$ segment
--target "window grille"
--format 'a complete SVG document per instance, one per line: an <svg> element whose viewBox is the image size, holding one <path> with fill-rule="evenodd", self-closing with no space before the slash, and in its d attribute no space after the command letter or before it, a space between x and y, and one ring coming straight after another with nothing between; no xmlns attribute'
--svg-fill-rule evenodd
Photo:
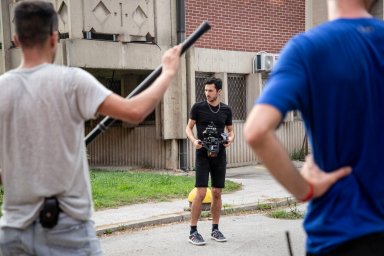
<svg viewBox="0 0 384 256"><path fill-rule="evenodd" d="M245 120L246 118L246 79L244 75L242 75L228 74L228 105L231 107L233 115L233 120Z"/></svg>
<svg viewBox="0 0 384 256"><path fill-rule="evenodd" d="M205 79L214 75L213 73L196 73L195 76L195 88L196 102L200 102L206 100L205 94L204 91L204 83Z"/></svg>

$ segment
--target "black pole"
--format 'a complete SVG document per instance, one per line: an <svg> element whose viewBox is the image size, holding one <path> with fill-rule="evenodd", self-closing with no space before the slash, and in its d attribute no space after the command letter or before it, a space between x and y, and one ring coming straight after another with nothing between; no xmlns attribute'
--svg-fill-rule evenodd
<svg viewBox="0 0 384 256"><path fill-rule="evenodd" d="M288 246L289 254L291 256L293 256L292 248L290 238L289 231L284 232L286 233L286 237Z"/></svg>
<svg viewBox="0 0 384 256"><path fill-rule="evenodd" d="M182 46L181 55L189 48L206 32L211 28L210 24L206 21L205 21L183 42ZM143 81L127 96L128 99L138 94L150 86L160 75L162 71L162 66L160 65ZM85 141L86 145L89 145L98 135L106 130L111 125L115 122L115 119L107 116L86 136Z"/></svg>

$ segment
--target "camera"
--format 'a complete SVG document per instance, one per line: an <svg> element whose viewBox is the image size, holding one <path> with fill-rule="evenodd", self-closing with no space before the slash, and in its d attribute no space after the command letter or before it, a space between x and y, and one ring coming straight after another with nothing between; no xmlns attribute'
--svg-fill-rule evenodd
<svg viewBox="0 0 384 256"><path fill-rule="evenodd" d="M202 145L207 151L208 157L217 157L218 154L220 149L220 144L224 144L228 143L228 135L225 133L218 134L217 129L213 122L210 123L203 132L203 136Z"/></svg>

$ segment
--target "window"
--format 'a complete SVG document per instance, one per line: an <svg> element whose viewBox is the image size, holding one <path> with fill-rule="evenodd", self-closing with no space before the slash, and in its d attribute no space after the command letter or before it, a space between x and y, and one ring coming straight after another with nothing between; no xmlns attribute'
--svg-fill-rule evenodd
<svg viewBox="0 0 384 256"><path fill-rule="evenodd" d="M141 74L137 73L126 74L123 79L123 81L121 85L121 96L126 98L133 90L137 88L137 86L141 84L147 77L150 73L145 72ZM155 110L151 112L141 124L154 124L155 122L156 115L155 114ZM125 123L124 127L134 127L138 125L131 125L127 123Z"/></svg>
<svg viewBox="0 0 384 256"><path fill-rule="evenodd" d="M120 71L100 70L92 69L86 70L94 75L99 82L112 91L118 95L126 97L148 76L149 72L140 72L128 74ZM155 116L155 110L139 125L151 125L155 123L156 114ZM94 127L101 121L106 117L100 115L97 119L86 122L86 126ZM130 128L131 127L136 127L137 125L128 124L128 123L117 120L111 126L121 126Z"/></svg>
<svg viewBox="0 0 384 256"><path fill-rule="evenodd" d="M246 79L244 75L230 74L228 74L228 104L231 108L233 113L233 120L240 120L244 121L246 118Z"/></svg>

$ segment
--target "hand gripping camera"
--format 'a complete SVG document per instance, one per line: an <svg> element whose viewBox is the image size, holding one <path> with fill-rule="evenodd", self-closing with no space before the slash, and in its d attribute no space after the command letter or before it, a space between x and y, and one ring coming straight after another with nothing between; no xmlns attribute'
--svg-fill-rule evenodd
<svg viewBox="0 0 384 256"><path fill-rule="evenodd" d="M219 137L217 130L217 129L213 122L210 123L203 132L203 139L201 142L202 146L207 150L208 157L217 157L218 154L220 149L220 144L227 144L228 142L228 135L225 133L221 133Z"/></svg>

